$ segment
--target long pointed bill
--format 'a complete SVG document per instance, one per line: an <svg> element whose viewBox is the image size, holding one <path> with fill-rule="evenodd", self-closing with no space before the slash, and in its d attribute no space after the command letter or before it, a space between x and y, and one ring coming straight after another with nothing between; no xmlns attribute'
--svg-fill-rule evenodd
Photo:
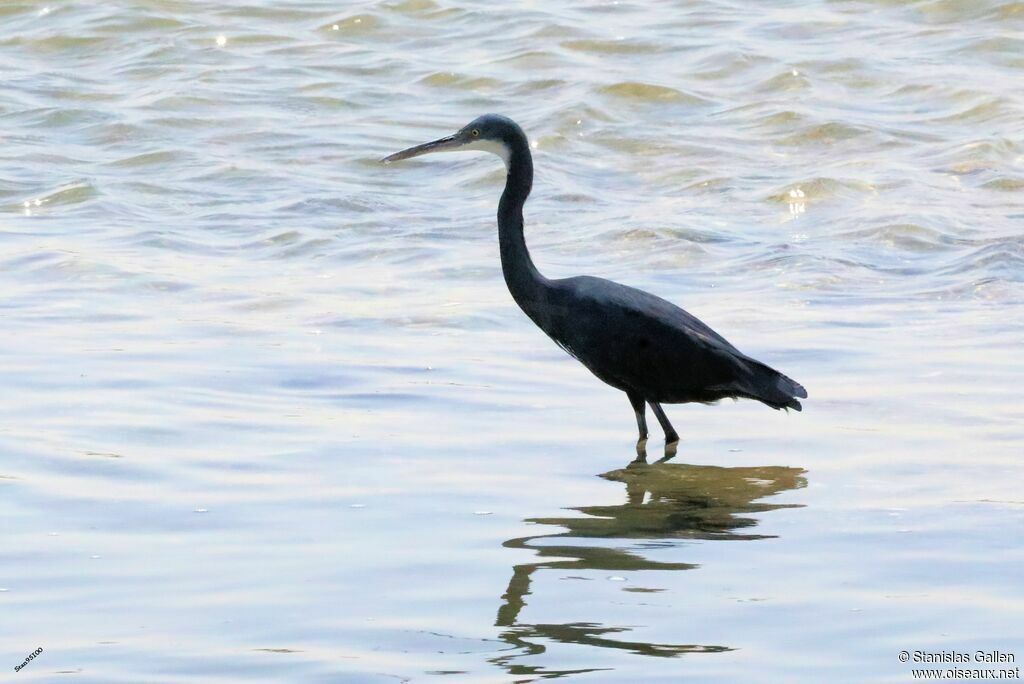
<svg viewBox="0 0 1024 684"><path fill-rule="evenodd" d="M456 149L462 146L462 142L456 134L426 143L415 146L390 155L380 160L386 164L393 162L407 159L429 153Z"/></svg>

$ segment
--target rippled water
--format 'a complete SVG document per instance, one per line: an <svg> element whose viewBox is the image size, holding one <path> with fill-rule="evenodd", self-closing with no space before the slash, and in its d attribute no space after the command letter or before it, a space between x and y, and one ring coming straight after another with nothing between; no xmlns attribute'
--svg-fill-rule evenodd
<svg viewBox="0 0 1024 684"><path fill-rule="evenodd" d="M102 3L6 3L0 6L0 229L0 370L1 666L13 668L42 646L19 680L99 682L527 681L558 676L585 681L911 681L898 651L998 649L1024 659L1022 552L1024 259L1024 3L993 0L630 3L318 2L126 0ZM747 352L798 378L811 392L802 414L779 414L752 402L669 409L684 442L672 462L631 467L635 425L625 397L595 380L535 330L506 294L498 264L493 214L504 176L498 160L458 154L381 167L381 155L449 132L487 110L514 116L532 137L537 173L526 232L541 270L553 277L589 272L652 290L689 308Z"/></svg>

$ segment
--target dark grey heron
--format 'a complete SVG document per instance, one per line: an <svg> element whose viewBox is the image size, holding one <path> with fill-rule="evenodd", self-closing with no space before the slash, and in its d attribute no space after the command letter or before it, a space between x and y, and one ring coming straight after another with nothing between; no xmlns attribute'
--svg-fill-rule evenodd
<svg viewBox="0 0 1024 684"><path fill-rule="evenodd" d="M650 293L601 278L582 276L554 280L544 277L533 264L523 235L523 207L532 188L533 164L527 136L514 121L501 115L489 114L480 116L454 134L392 154L381 161L388 163L434 152L462 150L482 150L501 156L507 170L506 185L499 202L497 218L502 269L510 294L527 316L562 348L604 382L625 392L634 410L639 432L638 448L644 447L648 434L644 406L649 403L664 432L667 446L679 440L662 407L663 403L714 402L727 397L755 399L775 409L802 409L798 398L808 397L801 384L744 354L700 320L679 307Z"/></svg>

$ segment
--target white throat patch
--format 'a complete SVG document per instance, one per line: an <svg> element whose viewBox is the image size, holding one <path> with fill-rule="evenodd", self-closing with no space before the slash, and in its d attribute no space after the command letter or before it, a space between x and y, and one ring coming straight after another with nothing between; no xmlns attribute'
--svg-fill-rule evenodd
<svg viewBox="0 0 1024 684"><path fill-rule="evenodd" d="M464 150L469 149L489 152L498 156L502 159L507 169L509 168L510 158L510 152L507 146L500 142L492 140L474 140L458 148Z"/></svg>

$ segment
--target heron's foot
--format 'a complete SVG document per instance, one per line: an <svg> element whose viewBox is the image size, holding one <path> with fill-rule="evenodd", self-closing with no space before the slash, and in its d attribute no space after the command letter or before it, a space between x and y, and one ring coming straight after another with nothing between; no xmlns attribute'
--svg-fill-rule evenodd
<svg viewBox="0 0 1024 684"><path fill-rule="evenodd" d="M636 458L629 464L630 466L639 465L647 465L647 452L646 450L647 438L640 438L636 444Z"/></svg>
<svg viewBox="0 0 1024 684"><path fill-rule="evenodd" d="M665 462L671 459L676 456L678 447L678 439L674 442L666 443L664 450L664 456L656 462L660 463Z"/></svg>

